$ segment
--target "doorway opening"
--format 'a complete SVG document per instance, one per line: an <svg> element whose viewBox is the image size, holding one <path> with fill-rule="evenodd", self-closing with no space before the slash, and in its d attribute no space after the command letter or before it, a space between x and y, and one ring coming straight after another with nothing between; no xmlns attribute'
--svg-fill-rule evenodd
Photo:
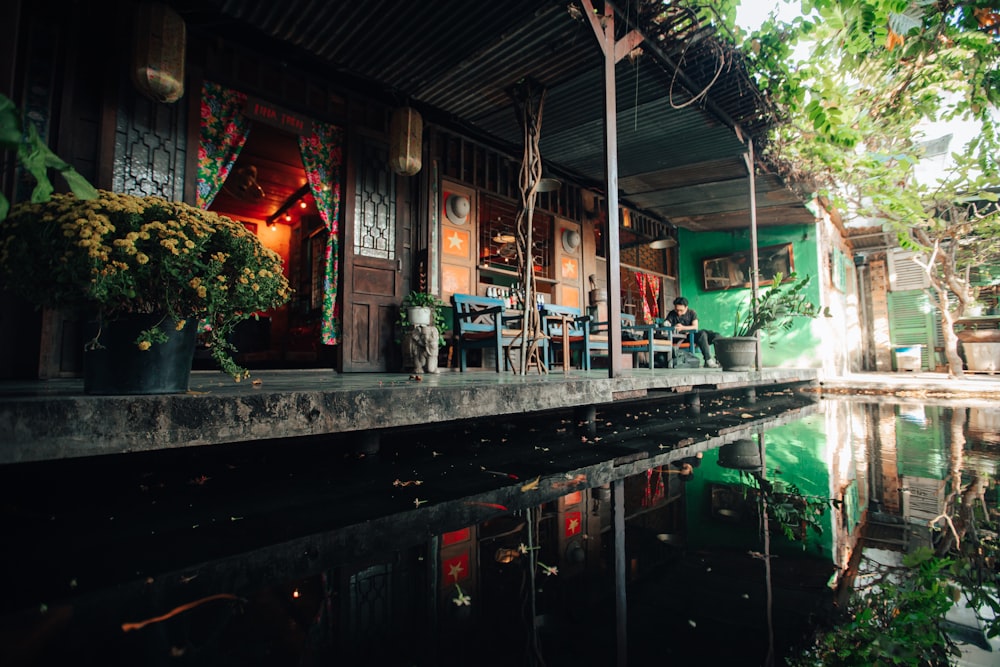
<svg viewBox="0 0 1000 667"><path fill-rule="evenodd" d="M237 362L251 369L333 367L336 347L322 344L320 330L322 314L325 249L328 233L311 194L296 137L292 134L259 122L253 122L246 142L226 181L209 208L240 222L258 237L262 244L280 255L293 293L290 301L279 308L260 313L239 325L233 336ZM211 366L211 360L206 351L199 350L195 363Z"/></svg>

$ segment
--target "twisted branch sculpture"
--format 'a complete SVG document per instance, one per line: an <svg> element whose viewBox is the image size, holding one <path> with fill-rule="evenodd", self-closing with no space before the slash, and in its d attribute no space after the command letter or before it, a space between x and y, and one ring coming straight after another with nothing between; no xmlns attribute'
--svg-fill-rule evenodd
<svg viewBox="0 0 1000 667"><path fill-rule="evenodd" d="M542 165L538 145L545 91L538 83L527 79L520 82L514 87L512 94L517 106L518 119L523 135L523 152L519 175L519 185L521 200L515 221L515 228L518 271L524 288L524 306L520 346L519 373L524 374L529 366L535 365L541 374L548 372L540 357L539 342L543 337L540 314L536 306L536 295L532 248L533 217L538 185L542 176Z"/></svg>

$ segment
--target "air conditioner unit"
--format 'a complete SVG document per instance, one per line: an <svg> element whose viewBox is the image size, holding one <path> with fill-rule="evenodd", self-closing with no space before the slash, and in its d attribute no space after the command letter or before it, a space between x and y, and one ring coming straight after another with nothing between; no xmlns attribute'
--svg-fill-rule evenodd
<svg viewBox="0 0 1000 667"><path fill-rule="evenodd" d="M887 254L890 290L895 292L924 289L930 286L927 274L923 267L912 260L918 254L911 251L896 249Z"/></svg>

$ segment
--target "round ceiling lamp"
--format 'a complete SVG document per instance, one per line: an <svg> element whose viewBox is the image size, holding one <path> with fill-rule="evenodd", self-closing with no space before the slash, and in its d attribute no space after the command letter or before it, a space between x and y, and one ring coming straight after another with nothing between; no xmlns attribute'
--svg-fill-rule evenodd
<svg viewBox="0 0 1000 667"><path fill-rule="evenodd" d="M559 190L562 184L561 181L555 178L543 176L537 183L536 192L542 193L553 192Z"/></svg>
<svg viewBox="0 0 1000 667"><path fill-rule="evenodd" d="M677 240L672 237L667 237L669 238L657 239L648 244L650 248L659 250L664 249L672 248L677 246Z"/></svg>

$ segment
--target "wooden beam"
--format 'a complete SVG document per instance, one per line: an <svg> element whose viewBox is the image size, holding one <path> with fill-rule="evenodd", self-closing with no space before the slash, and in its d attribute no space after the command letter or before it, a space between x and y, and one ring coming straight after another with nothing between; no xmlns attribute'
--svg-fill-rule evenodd
<svg viewBox="0 0 1000 667"><path fill-rule="evenodd" d="M300 199L310 192L310 186L307 182L299 188L288 197L283 204L282 203L275 212L266 219L267 226L271 224L294 205Z"/></svg>

